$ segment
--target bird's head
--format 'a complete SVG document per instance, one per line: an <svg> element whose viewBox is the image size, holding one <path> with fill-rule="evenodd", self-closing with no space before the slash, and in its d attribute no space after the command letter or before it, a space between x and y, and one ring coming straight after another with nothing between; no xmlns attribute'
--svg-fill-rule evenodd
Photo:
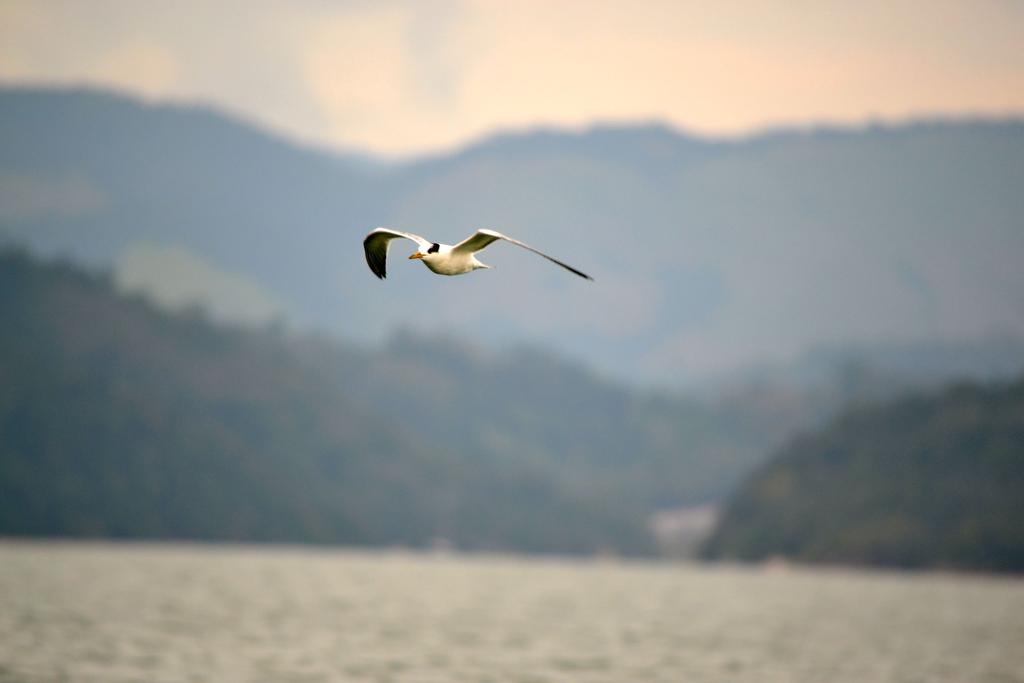
<svg viewBox="0 0 1024 683"><path fill-rule="evenodd" d="M416 259L420 259L428 261L432 260L440 252L440 245L437 243L433 243L425 252L418 250L408 257L411 260Z"/></svg>

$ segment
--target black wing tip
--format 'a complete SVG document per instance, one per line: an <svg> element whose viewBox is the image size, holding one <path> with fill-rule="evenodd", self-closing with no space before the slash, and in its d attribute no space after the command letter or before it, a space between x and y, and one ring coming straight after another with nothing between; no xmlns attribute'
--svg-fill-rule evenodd
<svg viewBox="0 0 1024 683"><path fill-rule="evenodd" d="M386 267L382 264L376 264L367 257L367 264L372 273L377 277L382 280L386 278Z"/></svg>
<svg viewBox="0 0 1024 683"><path fill-rule="evenodd" d="M554 259L550 259L556 263L574 274L582 278L590 281L594 281L594 278L585 273Z"/></svg>

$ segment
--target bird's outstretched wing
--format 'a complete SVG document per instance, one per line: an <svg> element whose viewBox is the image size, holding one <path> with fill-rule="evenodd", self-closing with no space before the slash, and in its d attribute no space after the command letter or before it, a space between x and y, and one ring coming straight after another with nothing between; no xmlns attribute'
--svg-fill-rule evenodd
<svg viewBox="0 0 1024 683"><path fill-rule="evenodd" d="M474 234L453 247L452 252L473 253L480 251L497 240L504 240L533 252L585 279L594 280L590 276L565 263L546 254L522 242L492 230L480 229Z"/></svg>
<svg viewBox="0 0 1024 683"><path fill-rule="evenodd" d="M367 235L363 241L365 257L370 270L380 279L386 279L386 260L389 243L393 238L404 238L416 242L422 250L430 247L431 242L420 236L415 234L382 227L378 227Z"/></svg>

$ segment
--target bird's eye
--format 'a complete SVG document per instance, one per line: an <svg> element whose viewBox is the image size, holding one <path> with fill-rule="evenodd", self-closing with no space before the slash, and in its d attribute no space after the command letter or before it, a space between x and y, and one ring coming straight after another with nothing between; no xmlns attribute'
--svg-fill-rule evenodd
<svg viewBox="0 0 1024 683"><path fill-rule="evenodd" d="M432 254L438 252L441 246L437 243L433 243L427 251L428 254Z"/></svg>

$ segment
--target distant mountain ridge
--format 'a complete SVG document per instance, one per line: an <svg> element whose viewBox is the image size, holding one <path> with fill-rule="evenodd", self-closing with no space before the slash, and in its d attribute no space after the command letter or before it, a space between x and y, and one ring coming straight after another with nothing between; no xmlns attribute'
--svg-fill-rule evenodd
<svg viewBox="0 0 1024 683"><path fill-rule="evenodd" d="M363 341L382 339L399 325L431 333L466 333L486 344L540 343L620 377L674 387L760 362L792 359L805 349L821 345L962 342L998 334L1024 335L1018 299L1024 288L1024 124L1020 120L936 122L850 130L782 131L734 141L698 140L661 125L599 127L579 133L544 130L494 136L453 153L393 164L299 147L211 110L151 105L96 91L0 89L0 234L45 254L66 254L91 264L127 267L138 248L178 248L281 304L289 320ZM540 259L495 246L486 254L497 270L475 274L472 288L429 275L416 264L396 263L386 284L366 272L359 244L367 230L382 223L454 242L480 226L501 229L593 273L596 283L573 283ZM211 280L206 297L220 295ZM169 275L154 272L154 287Z"/></svg>

